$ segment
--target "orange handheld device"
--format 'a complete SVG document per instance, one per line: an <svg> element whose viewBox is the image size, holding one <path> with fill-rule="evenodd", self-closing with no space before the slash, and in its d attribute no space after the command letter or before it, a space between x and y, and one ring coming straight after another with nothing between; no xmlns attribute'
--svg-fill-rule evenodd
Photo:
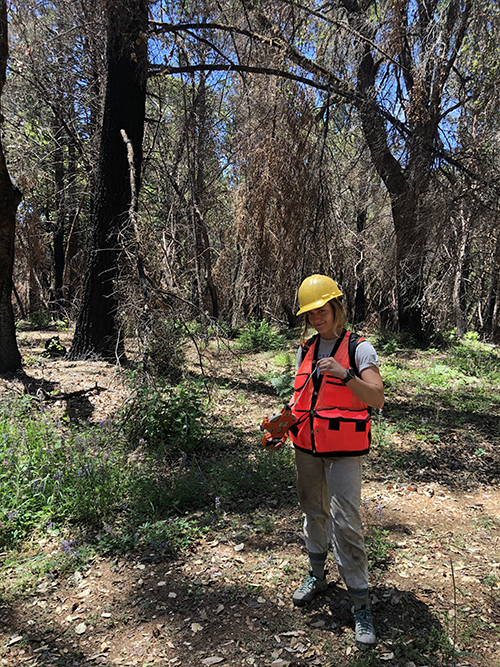
<svg viewBox="0 0 500 667"><path fill-rule="evenodd" d="M297 419L288 405L285 405L282 411L269 419L265 418L260 426L260 430L265 431L261 443L262 446L270 449L279 449L286 441L290 427L294 425Z"/></svg>

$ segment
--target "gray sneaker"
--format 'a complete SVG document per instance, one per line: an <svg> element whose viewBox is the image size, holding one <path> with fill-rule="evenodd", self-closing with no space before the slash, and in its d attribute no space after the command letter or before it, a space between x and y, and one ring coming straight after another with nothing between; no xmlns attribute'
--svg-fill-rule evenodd
<svg viewBox="0 0 500 667"><path fill-rule="evenodd" d="M314 599L316 595L324 591L329 587L325 577L322 579L317 578L310 572L304 581L294 593L292 598L294 606L303 606L309 603Z"/></svg>
<svg viewBox="0 0 500 667"><path fill-rule="evenodd" d="M361 648L373 648L376 644L377 640L372 620L371 609L363 605L361 608L355 611L353 607L355 623L355 641L357 646Z"/></svg>

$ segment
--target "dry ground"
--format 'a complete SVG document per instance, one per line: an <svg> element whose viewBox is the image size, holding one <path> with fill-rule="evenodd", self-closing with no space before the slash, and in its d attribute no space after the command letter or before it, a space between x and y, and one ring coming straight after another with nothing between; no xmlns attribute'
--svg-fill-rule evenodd
<svg viewBox="0 0 500 667"><path fill-rule="evenodd" d="M332 563L329 590L308 608L297 610L291 604L291 594L306 570L306 556L301 535L301 513L264 507L246 516L227 513L179 559L159 562L146 558L95 558L84 571L53 578L28 578L21 587L20 582L40 554L60 551L60 543L44 540L27 546L17 567L4 575L0 608L0 665L80 667L93 664L150 666L155 665L287 666L324 665L399 665L414 667L432 664L492 667L500 666L500 494L498 486L479 486L461 493L444 484L382 479L367 466L362 509L365 529L373 539L372 599L379 641L377 648L368 658L355 648L348 600ZM46 339L54 332L36 332L22 336L22 354L32 365L26 367L24 379L0 380L0 392L23 391L25 386L62 389L69 397L53 404L53 409L67 410L76 419L105 420L114 413L128 392L120 370L103 362L36 361ZM274 398L250 390L246 392L244 409L236 403L225 408L234 412L236 425L251 429L277 406ZM228 376L243 383L253 374L251 354L237 367L226 354L227 364L206 365L205 372ZM452 659L436 641L433 655L429 655L429 634L447 635L461 653ZM80 395L70 393L95 388ZM70 334L60 334L64 343Z"/></svg>

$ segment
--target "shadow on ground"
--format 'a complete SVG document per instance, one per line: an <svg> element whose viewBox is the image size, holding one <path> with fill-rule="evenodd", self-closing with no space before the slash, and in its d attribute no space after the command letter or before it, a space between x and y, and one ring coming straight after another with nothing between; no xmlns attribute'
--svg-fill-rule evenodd
<svg viewBox="0 0 500 667"><path fill-rule="evenodd" d="M307 643L316 656L323 656L322 664L333 664L336 657L345 655L346 647L354 647L354 628L349 599L344 588L333 584L308 607L297 609L290 606L289 591L278 585L263 584L254 589L251 580L238 584L224 582L224 578L202 580L199 576L184 577L179 563L151 566L148 572L134 570L134 564L122 562L114 571L111 582L103 583L101 589L112 587L111 595L86 597L79 588L58 587L36 597L24 614L15 604L2 606L1 625L9 632L9 638L2 652L14 665L17 657L37 656L37 665L63 665L67 667L81 667L85 664L131 664L140 659L151 665L154 656L175 664L177 658L183 664L199 664L203 656L222 656L225 665L241 665L246 656L252 657L251 665L269 665L273 651L280 654L293 665L301 665L304 652L303 646ZM441 651L445 630L426 605L414 593L381 586L373 589L373 609L379 644L373 656L385 653L385 664L423 664L422 660ZM67 607L63 614L53 614L54 603ZM387 661L388 646L399 662ZM86 630L78 635L78 624L86 623ZM350 665L358 664L354 653ZM103 609L107 609L107 618L102 617ZM149 584L140 584L146 578Z"/></svg>

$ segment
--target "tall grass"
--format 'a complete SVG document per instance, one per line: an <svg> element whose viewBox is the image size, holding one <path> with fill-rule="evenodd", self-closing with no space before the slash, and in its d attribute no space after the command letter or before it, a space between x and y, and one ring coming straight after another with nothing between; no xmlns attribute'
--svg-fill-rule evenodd
<svg viewBox="0 0 500 667"><path fill-rule="evenodd" d="M23 399L23 402L10 401L3 404L0 414L0 493L2 499L0 513L0 544L10 544L21 540L31 533L55 522L69 521L80 525L100 525L113 515L126 486L123 467L119 464L120 454L108 447L106 426L98 426L77 432L64 425L59 419L47 416L43 408L35 400Z"/></svg>
<svg viewBox="0 0 500 667"><path fill-rule="evenodd" d="M133 404L117 422L118 426L108 423L93 426L73 427L56 417L48 415L36 399L11 400L0 407L0 548L18 545L30 535L53 532L59 527L73 527L94 535L103 548L124 549L145 547L150 532L155 544L167 544L172 551L190 538L189 524L193 536L216 519L213 512L216 497L218 512L235 511L258 505L265 498L278 495L293 483L293 463L290 449L271 457L258 446L258 434L251 449L242 445L246 435L233 428L228 435L227 427L207 428L207 412L200 409L199 387L184 385L162 393L158 387L142 388ZM206 512L203 520L186 518L198 511ZM289 494L282 499L284 503L293 501Z"/></svg>

